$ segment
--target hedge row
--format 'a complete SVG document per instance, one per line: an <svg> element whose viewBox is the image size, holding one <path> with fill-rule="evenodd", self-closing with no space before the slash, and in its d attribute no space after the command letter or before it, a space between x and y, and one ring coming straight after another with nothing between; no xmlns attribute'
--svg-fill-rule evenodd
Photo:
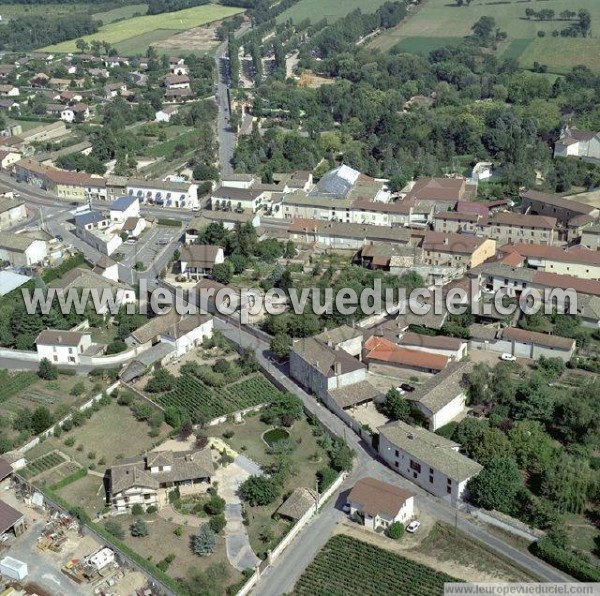
<svg viewBox="0 0 600 596"><path fill-rule="evenodd" d="M79 470L55 483L50 489L54 491L59 490L84 477L87 476L87 468L80 468Z"/></svg>
<svg viewBox="0 0 600 596"><path fill-rule="evenodd" d="M600 582L600 568L597 567L573 553L558 547L551 542L548 538L543 538L531 545L530 549L533 554L555 567L583 582Z"/></svg>

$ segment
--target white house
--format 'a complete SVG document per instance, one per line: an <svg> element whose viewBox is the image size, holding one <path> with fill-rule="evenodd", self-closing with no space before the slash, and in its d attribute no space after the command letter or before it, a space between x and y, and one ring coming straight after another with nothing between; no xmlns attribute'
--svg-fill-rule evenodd
<svg viewBox="0 0 600 596"><path fill-rule="evenodd" d="M75 117L75 113L71 107L70 106L65 108L61 111L60 117L61 119L62 120L66 122L71 123L74 121Z"/></svg>
<svg viewBox="0 0 600 596"><path fill-rule="evenodd" d="M0 261L6 261L15 266L29 266L42 263L47 257L47 243L42 240L30 238L22 235L4 233L0 235Z"/></svg>
<svg viewBox="0 0 600 596"><path fill-rule="evenodd" d="M79 364L81 355L92 345L91 334L68 331L56 330L45 330L40 333L35 340L37 351L41 358L46 358L51 362L55 364Z"/></svg>
<svg viewBox="0 0 600 596"><path fill-rule="evenodd" d="M190 89L190 78L186 75L177 75L173 74L171 75L167 75L163 80L163 84L168 90L181 89Z"/></svg>
<svg viewBox="0 0 600 596"><path fill-rule="evenodd" d="M347 504L350 509L350 514L356 518L358 513L363 520L365 527L374 531L379 529L386 530L392 524L396 522L405 524L414 516L414 494L399 487L367 476L357 481L347 497Z"/></svg>
<svg viewBox="0 0 600 596"><path fill-rule="evenodd" d="M421 427L413 427L401 421L395 421L378 428L380 436L379 454L392 469L427 491L438 497L447 499L453 504L457 504L463 496L468 480L478 474L482 469L481 465L459 453L460 445L433 433Z"/></svg>
<svg viewBox="0 0 600 596"><path fill-rule="evenodd" d="M2 171L6 171L10 170L15 163L22 159L22 154L16 151L9 149L0 150L0 167Z"/></svg>
<svg viewBox="0 0 600 596"><path fill-rule="evenodd" d="M155 117L155 122L170 122L172 116L176 115L179 111L179 106L175 105L170 105L172 106L167 106L156 112Z"/></svg>
<svg viewBox="0 0 600 596"><path fill-rule="evenodd" d="M248 189L252 187L256 181L256 177L252 174L237 174L224 174L221 179L221 186L229 188Z"/></svg>
<svg viewBox="0 0 600 596"><path fill-rule="evenodd" d="M220 264L224 262L224 252L222 247L210 245L191 244L184 247L181 252L180 261L179 259L181 273L191 279L199 280L201 278L211 274L213 269L216 264Z"/></svg>
<svg viewBox="0 0 600 596"><path fill-rule="evenodd" d="M94 274L95 273L112 281L117 282L119 281L119 276L118 263L114 261L107 256L102 256L95 264L92 270Z"/></svg>
<svg viewBox="0 0 600 596"><path fill-rule="evenodd" d="M110 219L114 222L124 222L129 218L138 218L140 214L140 202L137 197L129 195L118 198L110 205Z"/></svg>
<svg viewBox="0 0 600 596"><path fill-rule="evenodd" d="M27 211L24 203L20 201L16 201L9 198L0 197L0 231L5 230L20 222L27 218Z"/></svg>
<svg viewBox="0 0 600 596"><path fill-rule="evenodd" d="M129 179L126 186L127 195L138 198L141 203L155 204L167 207L181 207L190 209L198 206L198 185L193 183L156 180L149 180Z"/></svg>
<svg viewBox="0 0 600 596"><path fill-rule="evenodd" d="M325 399L329 391L351 385L366 380L367 376L367 366L343 350L336 350L311 337L295 340L290 355L290 374L295 380L321 398Z"/></svg>
<svg viewBox="0 0 600 596"><path fill-rule="evenodd" d="M138 238L143 231L146 227L146 220L142 217L130 217L125 220L121 229L121 232L127 234L128 237L133 238Z"/></svg>
<svg viewBox="0 0 600 596"><path fill-rule="evenodd" d="M347 325L343 325L333 329L325 328L323 332L315 336L315 339L335 349L341 349L355 357L360 358L362 354L363 332Z"/></svg>
<svg viewBox="0 0 600 596"><path fill-rule="evenodd" d="M0 95L8 97L16 97L20 95L19 88L13 85L9 84L2 84L0 87Z"/></svg>
<svg viewBox="0 0 600 596"><path fill-rule="evenodd" d="M214 210L222 209L227 210L248 210L255 213L262 204L267 204L266 196L267 192L257 189L222 186L211 192L211 208Z"/></svg>
<svg viewBox="0 0 600 596"><path fill-rule="evenodd" d="M183 318L171 325L160 334L161 343L167 343L175 346L174 356L178 358L193 349L200 347L204 339L212 337L213 331L213 317L206 315L199 314L187 316Z"/></svg>
<svg viewBox="0 0 600 596"><path fill-rule="evenodd" d="M554 156L557 157L577 157L592 160L600 160L600 133L596 132L578 130L577 128L566 126L561 133L560 139L556 142Z"/></svg>

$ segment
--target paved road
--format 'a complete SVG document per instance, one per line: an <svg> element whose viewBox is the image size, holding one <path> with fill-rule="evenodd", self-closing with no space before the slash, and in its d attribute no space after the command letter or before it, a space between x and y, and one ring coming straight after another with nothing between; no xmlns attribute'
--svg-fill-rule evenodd
<svg viewBox="0 0 600 596"><path fill-rule="evenodd" d="M474 539L478 540L510 560L527 569L545 581L561 582L573 580L564 574L530 555L512 547L470 521L468 517L450 505L448 501L434 497L387 467L372 449L367 445L336 416L319 403L314 397L310 396L289 379L285 368L277 369L266 356L268 345L243 329L215 317L215 327L219 329L231 340L243 346L254 350L261 364L273 374L287 387L302 399L308 411L317 416L321 423L339 436L344 436L357 455L355 468L336 496L354 484L358 479L369 476L398 485L415 493L418 498L418 508L434 518L454 526ZM331 503L312 521L306 534L301 534L295 546L287 550L260 582L255 593L261 596L277 596L291 590L295 582L329 536L341 512Z"/></svg>
<svg viewBox="0 0 600 596"><path fill-rule="evenodd" d="M228 42L225 42L218 47L215 56L217 71L217 90L218 118L217 127L219 146L219 159L222 175L230 174L234 171L231 163L234 153L236 145L236 135L230 127L230 123L231 113L228 98L229 68L227 57Z"/></svg>

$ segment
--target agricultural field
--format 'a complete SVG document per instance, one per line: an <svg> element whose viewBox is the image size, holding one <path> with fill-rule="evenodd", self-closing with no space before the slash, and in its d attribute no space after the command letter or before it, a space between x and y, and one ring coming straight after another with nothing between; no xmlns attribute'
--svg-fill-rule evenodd
<svg viewBox="0 0 600 596"><path fill-rule="evenodd" d="M0 370L0 403L4 402L13 395L17 394L25 389L29 386L34 384L38 379L37 374L33 372L18 372L11 375L7 370Z"/></svg>
<svg viewBox="0 0 600 596"><path fill-rule="evenodd" d="M401 51L426 54L436 48L455 42L470 34L472 25L483 16L494 17L500 30L508 32L508 41L498 49L501 55L518 59L523 67L531 68L536 61L547 66L551 72L565 73L578 64L585 64L600 73L600 37L594 26L590 38L580 38L553 37L552 32L566 27L570 22L562 20L542 21L525 18L525 8L554 10L557 15L567 8L574 10L585 9L590 10L593 25L600 21L600 3L595 0L580 0L571 6L561 0L538 0L526 3L519 0L509 0L491 3L486 0L474 0L469 7L459 7L450 0L425 0L407 20L396 27L383 33L370 42L369 47L386 51L397 45ZM538 37L539 30L545 32L545 37Z"/></svg>
<svg viewBox="0 0 600 596"><path fill-rule="evenodd" d="M94 12L96 7L91 3L83 3L66 4L57 2L48 4L21 4L17 3L13 4L2 4L0 7L0 15L4 21L19 17L28 16L44 16L46 15L59 16L76 12L81 12L85 13Z"/></svg>
<svg viewBox="0 0 600 596"><path fill-rule="evenodd" d="M383 594L410 594L414 596L438 596L443 593L444 582L455 582L459 581L451 576L438 572L422 564L409 560L373 545L342 535L337 535L330 539L300 578L295 587L294 594L300 596L313 596L319 594L330 596L365 596Z"/></svg>
<svg viewBox="0 0 600 596"><path fill-rule="evenodd" d="M331 23L336 21L358 8L365 13L373 13L387 0L301 0L282 13L277 19L278 22L284 22L290 19L297 23L309 18L312 22L317 22L325 18Z"/></svg>
<svg viewBox="0 0 600 596"><path fill-rule="evenodd" d="M92 15L95 20L101 21L105 25L124 19L129 19L136 15L145 15L149 6L143 3L137 4L129 5L98 13Z"/></svg>
<svg viewBox="0 0 600 596"><path fill-rule="evenodd" d="M137 17L103 25L98 33L82 38L89 43L94 40L106 41L112 44L121 52L125 53L119 44L125 44L134 38L144 36L143 43L139 40L134 44L129 46L129 53L143 53L151 43L163 40L178 32L183 31L232 16L242 11L241 9L210 4L187 9L170 13ZM43 48L44 51L68 53L66 52L76 52L75 39ZM169 35L165 37L165 30Z"/></svg>
<svg viewBox="0 0 600 596"><path fill-rule="evenodd" d="M32 461L21 471L21 475L26 479L35 477L60 465L66 461L64 457L58 452L54 451L38 458Z"/></svg>
<svg viewBox="0 0 600 596"><path fill-rule="evenodd" d="M177 388L157 398L153 398L160 405L165 408L173 406L184 409L192 415L199 415L208 420L271 401L278 394L278 390L262 376L258 375L221 388L212 388L206 385L196 378L190 375L183 375L177 379Z"/></svg>

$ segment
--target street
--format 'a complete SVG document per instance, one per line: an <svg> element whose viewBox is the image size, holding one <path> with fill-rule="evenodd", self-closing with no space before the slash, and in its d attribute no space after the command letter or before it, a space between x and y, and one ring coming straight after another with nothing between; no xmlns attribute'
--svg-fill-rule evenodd
<svg viewBox="0 0 600 596"><path fill-rule="evenodd" d="M516 564L527 569L544 581L558 582L573 581L569 577L533 556L516 549L502 541L471 521L447 502L431 495L387 467L373 450L367 445L336 416L298 386L285 373L285 367L279 369L264 355L268 350L267 343L255 337L242 328L215 317L215 327L232 341L243 347L253 349L261 365L291 391L301 398L307 410L318 418L323 425L340 437L344 437L356 454L355 468L347 478L337 495L313 520L298 538L293 547L289 547L261 579L254 593L262 596L276 596L291 591L295 582L329 537L337 521L343 514L334 504L340 493L349 488L359 479L367 476L391 483L411 491L417 495L418 508L432 517L453 526L472 538L481 542Z"/></svg>
<svg viewBox="0 0 600 596"><path fill-rule="evenodd" d="M217 127L219 146L219 159L222 174L230 174L234 171L231 162L234 154L236 143L236 134L230 129L230 121L231 115L229 103L228 92L229 70L227 56L228 43L226 41L218 47L215 57L217 69L217 90L218 118Z"/></svg>

